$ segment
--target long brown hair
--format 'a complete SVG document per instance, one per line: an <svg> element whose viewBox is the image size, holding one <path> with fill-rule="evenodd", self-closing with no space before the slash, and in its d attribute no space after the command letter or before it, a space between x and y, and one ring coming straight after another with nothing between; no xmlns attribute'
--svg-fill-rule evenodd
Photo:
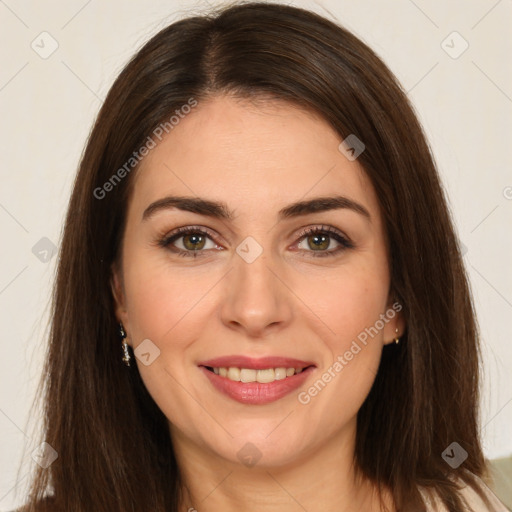
<svg viewBox="0 0 512 512"><path fill-rule="evenodd" d="M339 25L309 11L285 5L262 3L242 3L173 23L148 41L125 67L113 85L99 113L82 158L68 208L54 290L49 345L44 374L44 440L58 452L58 459L46 469L36 468L27 510L41 510L44 494L54 494L49 510L81 512L177 511L180 482L166 419L147 392L136 367L124 367L110 284L111 264L117 261L134 172L115 182L101 199L98 192L133 155L160 124L193 98L199 103L217 94L228 93L240 98L276 98L320 114L342 138L355 133L367 149L358 157L377 193L389 243L392 290L402 305L408 330L399 345L385 347L376 381L358 414L355 468L381 488L389 488L399 511L419 503L418 485L435 489L450 512L463 510L454 476L471 485L486 472L478 431L479 354L477 328L465 270L434 161L410 102L393 75L371 49ZM441 454L454 441L467 451L469 458L457 469L451 469Z"/></svg>

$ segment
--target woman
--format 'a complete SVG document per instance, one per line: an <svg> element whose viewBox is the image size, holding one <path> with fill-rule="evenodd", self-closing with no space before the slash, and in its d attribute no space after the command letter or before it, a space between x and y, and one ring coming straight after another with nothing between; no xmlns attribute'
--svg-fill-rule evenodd
<svg viewBox="0 0 512 512"><path fill-rule="evenodd" d="M478 433L478 337L466 276L440 182L425 138L408 101L393 75L369 48L344 29L315 14L291 6L251 3L174 23L153 37L121 72L102 107L83 156L68 210L55 289L51 337L47 360L45 445L26 509L30 511L296 511L351 511L496 510L502 505L480 481L486 470Z"/></svg>

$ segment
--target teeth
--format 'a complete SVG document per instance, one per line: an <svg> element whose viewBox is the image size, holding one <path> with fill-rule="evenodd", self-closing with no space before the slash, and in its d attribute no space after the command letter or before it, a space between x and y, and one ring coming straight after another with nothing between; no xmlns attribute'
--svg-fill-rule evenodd
<svg viewBox="0 0 512 512"><path fill-rule="evenodd" d="M252 369L240 369L240 378L241 382L247 383L248 382L255 382L257 379L257 374L261 371L257 370L259 371Z"/></svg>
<svg viewBox="0 0 512 512"><path fill-rule="evenodd" d="M287 370L284 368L276 368L274 371L275 380L283 380L287 375Z"/></svg>
<svg viewBox="0 0 512 512"><path fill-rule="evenodd" d="M231 367L230 367L227 372L227 377L231 380L236 381L240 381L241 379L241 371L239 368Z"/></svg>
<svg viewBox="0 0 512 512"><path fill-rule="evenodd" d="M248 383L254 382L265 383L270 383L276 380L282 380L286 378L302 372L304 368L285 368L283 367L257 370L251 369L232 367L222 367L218 368L213 368L214 373L233 381Z"/></svg>

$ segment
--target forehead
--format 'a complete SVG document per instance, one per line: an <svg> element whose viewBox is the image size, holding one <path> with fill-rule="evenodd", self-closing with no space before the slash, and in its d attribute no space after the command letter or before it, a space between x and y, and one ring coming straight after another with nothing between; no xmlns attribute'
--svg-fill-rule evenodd
<svg viewBox="0 0 512 512"><path fill-rule="evenodd" d="M168 193L200 196L224 201L238 214L258 217L265 211L311 196L343 194L362 203L369 211L377 212L378 204L371 184L364 171L357 161L349 161L338 148L342 139L325 120L313 113L281 101L256 102L220 96L201 103L175 125L172 129L141 162L135 178L132 202L133 209L139 210Z"/></svg>

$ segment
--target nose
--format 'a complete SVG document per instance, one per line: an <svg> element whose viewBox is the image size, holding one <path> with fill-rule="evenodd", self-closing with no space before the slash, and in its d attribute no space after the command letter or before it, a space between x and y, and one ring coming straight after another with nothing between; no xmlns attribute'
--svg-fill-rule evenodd
<svg viewBox="0 0 512 512"><path fill-rule="evenodd" d="M293 314L293 294L287 286L283 271L279 272L278 265L272 265L264 250L261 255L250 263L235 254L233 260L233 269L227 274L224 284L224 295L221 307L221 320L227 327L238 331L246 337L261 338L280 331L290 324Z"/></svg>

